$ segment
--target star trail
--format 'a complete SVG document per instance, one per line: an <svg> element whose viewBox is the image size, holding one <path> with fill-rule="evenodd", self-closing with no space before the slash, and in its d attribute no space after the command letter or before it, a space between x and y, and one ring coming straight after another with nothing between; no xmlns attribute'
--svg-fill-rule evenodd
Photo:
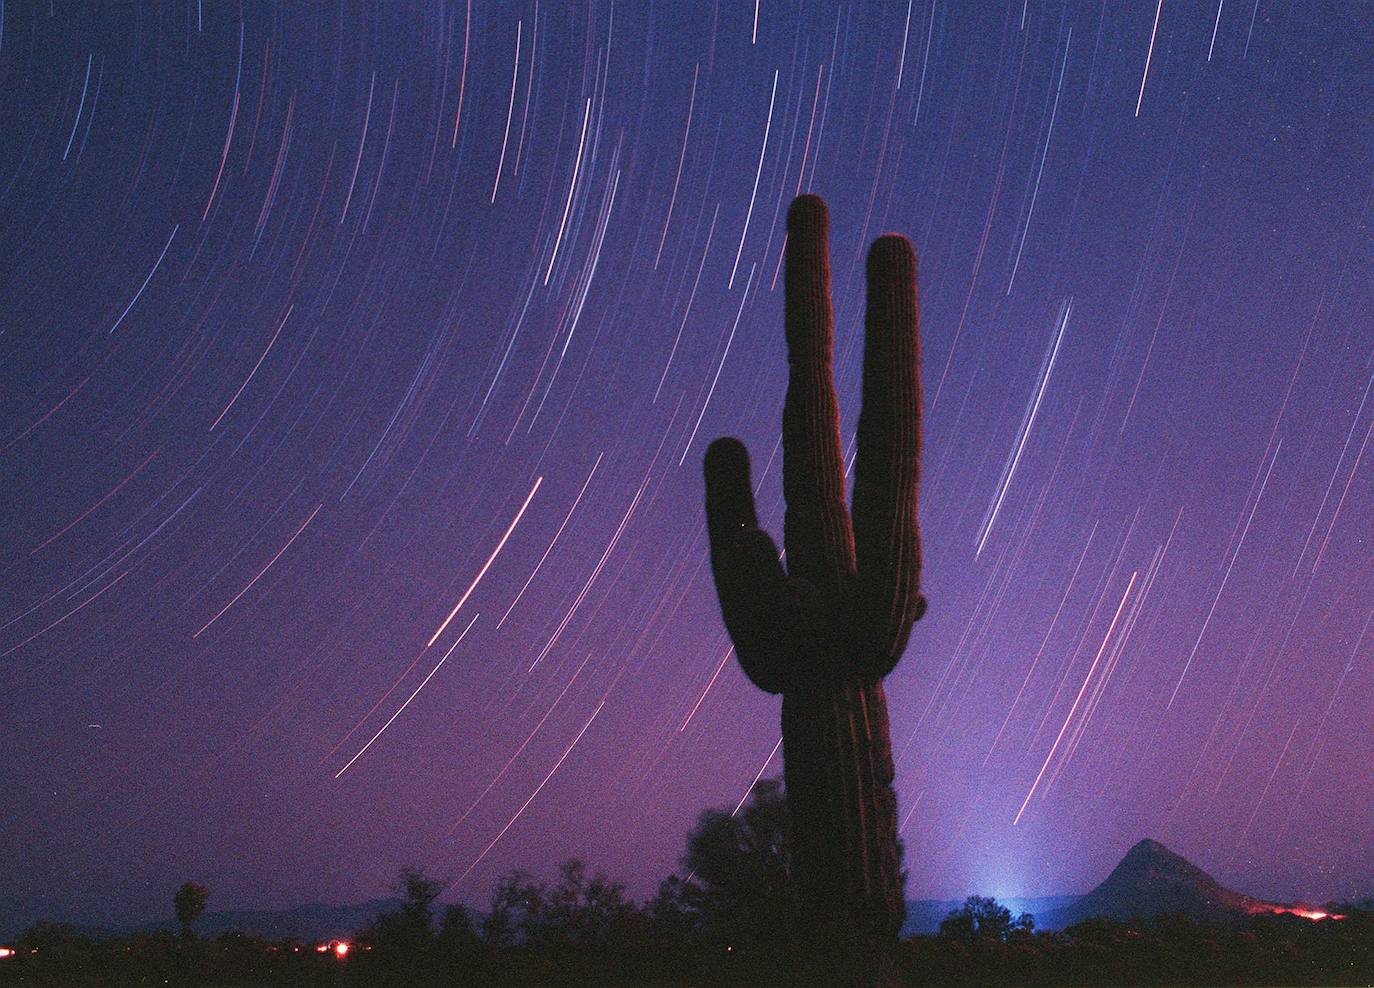
<svg viewBox="0 0 1374 988"><path fill-rule="evenodd" d="M887 230L908 234L919 255L926 411L920 516L929 611L888 683L909 897L1082 892L1142 836L1162 840L1233 887L1284 901L1368 894L1374 879L1374 245L1374 44L1370 3L800 2L244 2L86 3L8 0L0 5L0 849L0 908L24 920L68 911L92 922L161 914L182 880L204 881L221 909L374 899L411 863L452 882L446 897L480 904L510 867L546 875L575 855L644 895L673 870L698 812L739 805L753 780L780 772L778 700L751 687L733 659L707 566L701 459L712 438L735 434L750 446L764 525L781 535L782 257L790 199L814 191L831 204L838 392L847 465L855 453L866 245Z"/></svg>

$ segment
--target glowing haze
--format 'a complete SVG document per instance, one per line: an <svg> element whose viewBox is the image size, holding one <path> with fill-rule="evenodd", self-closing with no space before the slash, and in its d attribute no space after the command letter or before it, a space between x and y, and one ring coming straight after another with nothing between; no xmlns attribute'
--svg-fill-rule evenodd
<svg viewBox="0 0 1374 988"><path fill-rule="evenodd" d="M163 913L182 880L205 882L217 908L372 898L408 863L457 881L449 896L480 902L500 872L581 856L643 894L670 871L699 810L737 804L757 776L778 772L778 702L747 685L728 650L706 564L699 461L711 438L734 433L750 444L766 522L779 531L783 211L800 190L831 203L839 386L848 449L858 407L863 250L882 231L907 232L920 254L927 430L921 507L930 611L889 683L910 896L1084 891L1142 835L1161 839L1235 889L1281 901L1321 902L1374 887L1374 512L1374 269L1369 4L842 3L204 3L0 5L0 415L0 660L3 664L0 905L18 917L69 910L99 920Z"/></svg>

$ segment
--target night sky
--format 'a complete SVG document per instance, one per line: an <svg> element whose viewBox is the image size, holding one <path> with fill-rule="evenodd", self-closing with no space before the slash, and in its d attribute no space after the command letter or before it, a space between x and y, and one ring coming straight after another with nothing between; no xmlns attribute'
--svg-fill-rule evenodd
<svg viewBox="0 0 1374 988"><path fill-rule="evenodd" d="M865 246L886 230L908 233L920 254L926 424L921 507L929 611L888 683L909 897L1085 891L1140 837L1154 837L1246 893L1318 901L1374 889L1374 240L1374 6L1361 2L729 2L3 2L0 23L0 910L114 920L169 914L178 883L204 881L215 909L379 897L408 863L455 882L445 897L481 904L500 873L519 865L543 877L574 854L645 895L673 869L697 813L738 804L756 777L780 773L778 700L751 687L730 653L707 567L700 458L713 437L739 435L752 449L764 523L781 534L780 423L785 374L780 264L786 205L801 191L831 204L837 376L847 457L857 419Z"/></svg>

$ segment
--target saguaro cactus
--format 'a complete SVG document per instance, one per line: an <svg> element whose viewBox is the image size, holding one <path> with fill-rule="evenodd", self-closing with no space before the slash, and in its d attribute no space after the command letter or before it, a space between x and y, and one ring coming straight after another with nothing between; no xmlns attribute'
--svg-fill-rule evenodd
<svg viewBox="0 0 1374 988"><path fill-rule="evenodd" d="M832 336L827 210L821 198L803 195L789 208L785 282L785 316L789 377L783 419L786 572L774 541L758 526L745 447L733 438L716 439L705 454L706 506L712 567L724 621L747 677L766 692L781 693L785 786L792 829L794 883L813 926L810 935L854 983L882 983L892 978L891 953L904 915L889 723L882 679L903 655L911 627L926 610L919 588L920 548L917 508L921 399L915 252L905 237L889 234L875 241L868 256L864 366L852 513L845 506L845 476L831 368Z"/></svg>

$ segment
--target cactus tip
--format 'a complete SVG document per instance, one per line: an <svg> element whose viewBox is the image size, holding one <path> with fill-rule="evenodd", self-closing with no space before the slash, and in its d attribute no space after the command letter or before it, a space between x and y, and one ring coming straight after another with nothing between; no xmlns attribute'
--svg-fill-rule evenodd
<svg viewBox="0 0 1374 988"><path fill-rule="evenodd" d="M796 234L800 232L827 232L829 223L828 209L824 200L819 196L812 194L805 194L794 199L788 211L787 226L789 234Z"/></svg>
<svg viewBox="0 0 1374 988"><path fill-rule="evenodd" d="M915 269L916 257L914 249L907 237L896 233L887 233L876 239L869 250L868 261L870 268L879 265L890 265L897 264Z"/></svg>

